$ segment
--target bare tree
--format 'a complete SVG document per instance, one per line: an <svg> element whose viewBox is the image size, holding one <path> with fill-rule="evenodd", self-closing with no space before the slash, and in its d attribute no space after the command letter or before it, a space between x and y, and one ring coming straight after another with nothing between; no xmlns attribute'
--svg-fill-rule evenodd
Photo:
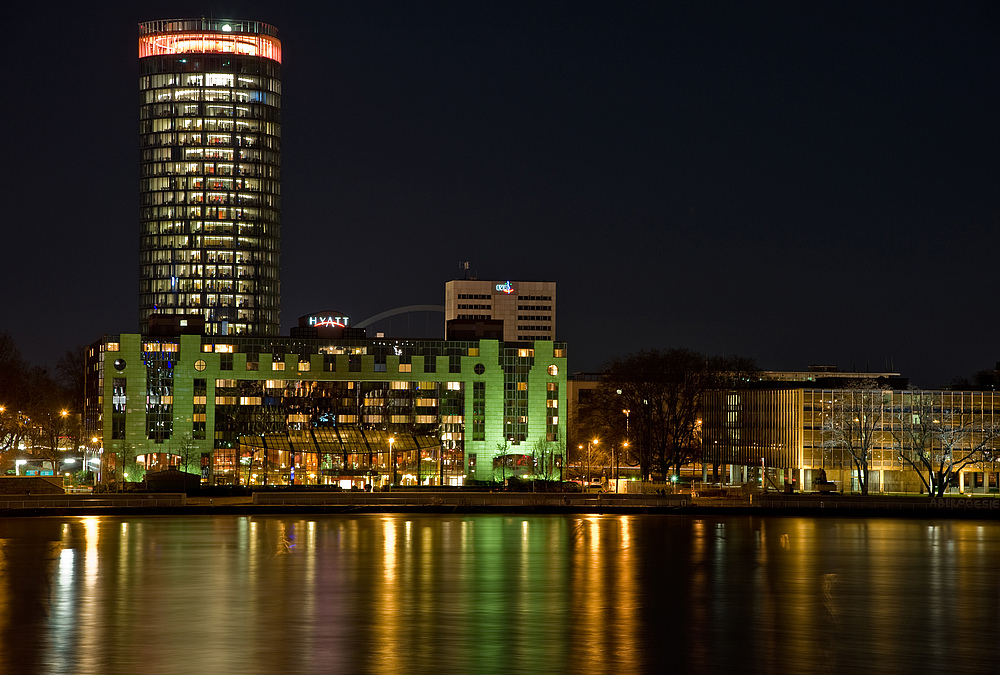
<svg viewBox="0 0 1000 675"><path fill-rule="evenodd" d="M64 395L72 410L83 413L85 402L85 376L87 345L79 345L74 348L66 351L57 361L55 369L57 378L65 394Z"/></svg>
<svg viewBox="0 0 1000 675"><path fill-rule="evenodd" d="M536 478L543 480L555 480L558 475L558 471L555 464L555 456L558 445L540 438L531 445L531 454Z"/></svg>
<svg viewBox="0 0 1000 675"><path fill-rule="evenodd" d="M874 379L858 381L855 387L834 391L829 409L824 416L822 428L825 447L843 448L849 453L862 495L867 495L869 491L869 479L872 451L881 441L884 419L887 413L886 397L892 394L881 389Z"/></svg>
<svg viewBox="0 0 1000 675"><path fill-rule="evenodd" d="M590 417L594 424L603 426L619 444L627 438L629 442L625 457L627 463L638 464L643 478L648 480L655 468L663 477L700 457L701 394L710 389L741 386L758 370L752 360L739 357L713 357L685 349L643 351L613 360L608 364L604 377L583 414Z"/></svg>
<svg viewBox="0 0 1000 675"><path fill-rule="evenodd" d="M187 472L191 472L193 468L198 470L195 472L200 474L200 448L198 444L192 437L191 433L187 432L182 436L178 449L178 453L180 457L180 470Z"/></svg>
<svg viewBox="0 0 1000 675"><path fill-rule="evenodd" d="M11 335L3 330L0 334L0 451L6 452L17 449L29 434L31 428L28 407L28 369Z"/></svg>
<svg viewBox="0 0 1000 675"><path fill-rule="evenodd" d="M912 390L903 394L899 405L893 408L894 423L892 434L897 453L901 460L915 470L930 497L939 497L944 495L952 479L965 467L994 459L997 439L1000 435L1000 426L992 417L985 414L981 404L978 410L968 402L963 394L949 395Z"/></svg>
<svg viewBox="0 0 1000 675"><path fill-rule="evenodd" d="M510 448L509 441L496 442L496 454L493 461L493 481L497 482L497 474L499 469L500 481L501 484L506 484L508 476L507 465L510 460L508 453Z"/></svg>

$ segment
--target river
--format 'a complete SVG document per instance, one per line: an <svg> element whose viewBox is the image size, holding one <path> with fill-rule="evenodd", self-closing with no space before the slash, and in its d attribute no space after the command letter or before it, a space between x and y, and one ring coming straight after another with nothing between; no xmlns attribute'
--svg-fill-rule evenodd
<svg viewBox="0 0 1000 675"><path fill-rule="evenodd" d="M388 515L0 518L0 673L381 673L848 673L1000 673L1000 521L775 517Z"/></svg>

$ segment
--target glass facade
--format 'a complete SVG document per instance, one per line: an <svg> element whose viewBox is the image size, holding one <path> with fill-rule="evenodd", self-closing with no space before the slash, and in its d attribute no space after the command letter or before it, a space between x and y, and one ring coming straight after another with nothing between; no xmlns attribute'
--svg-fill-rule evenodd
<svg viewBox="0 0 1000 675"><path fill-rule="evenodd" d="M869 492L919 492L923 488L916 469L940 471L953 466L955 487L966 492L997 492L1000 478L1000 393L987 391L955 391L840 389L792 389L729 390L708 392L702 397L704 459L710 463L800 470L803 489L810 490L821 471L843 491L858 490L856 455L865 455L869 471ZM844 428L852 423L853 440L845 438ZM848 441L856 448L854 453L848 448Z"/></svg>
<svg viewBox="0 0 1000 675"><path fill-rule="evenodd" d="M273 335L279 334L280 196L280 45L276 30L267 24L209 19L145 22L140 25L140 331L146 333L150 314L204 314L207 335Z"/></svg>

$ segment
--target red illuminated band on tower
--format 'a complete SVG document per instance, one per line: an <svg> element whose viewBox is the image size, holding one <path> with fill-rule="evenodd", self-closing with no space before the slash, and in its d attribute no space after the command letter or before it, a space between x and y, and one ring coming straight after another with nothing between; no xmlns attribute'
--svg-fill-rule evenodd
<svg viewBox="0 0 1000 675"><path fill-rule="evenodd" d="M266 35L239 33L198 31L178 33L159 33L139 36L139 58L150 56L191 53L216 53L258 56L281 62L281 45L277 38Z"/></svg>

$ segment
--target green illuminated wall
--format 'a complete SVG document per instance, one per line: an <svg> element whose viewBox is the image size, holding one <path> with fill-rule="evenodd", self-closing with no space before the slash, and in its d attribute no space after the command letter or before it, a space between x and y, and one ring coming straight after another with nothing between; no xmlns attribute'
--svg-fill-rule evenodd
<svg viewBox="0 0 1000 675"><path fill-rule="evenodd" d="M493 458L505 444L510 454L531 454L543 446L550 459L564 456L566 429L566 343L503 343L496 341L327 340L284 338L247 338L189 335L167 338L127 334L106 337L93 346L87 372L90 381L87 420L88 434L102 437L105 453L114 453L119 464L138 454L159 453L195 457L227 451L235 441L235 432L217 428L217 415L237 410L248 419L270 419L267 433L277 433L291 417L285 415L289 393L321 390L325 383L353 383L358 391L384 383L385 402L394 386L412 389L413 407L400 415L388 415L387 408L367 410L360 402L351 420L348 408L339 408L322 419L335 415L341 428L357 424L374 429L410 414L409 424L393 422L392 427L414 433L437 435L441 442L461 452L465 481L494 479ZM243 396L234 404L232 392L243 389L264 390L278 380L286 389L281 405L268 407L268 397ZM474 435L472 423L476 383L480 383L482 427ZM417 407L416 400L431 400L419 392L433 392L439 409ZM195 381L205 379L206 389L203 400L196 402ZM310 405L323 400L302 398L314 424L320 418ZM204 438L199 438L196 415L204 414ZM114 386L125 384L124 398ZM445 410L445 398L453 402Z"/></svg>

